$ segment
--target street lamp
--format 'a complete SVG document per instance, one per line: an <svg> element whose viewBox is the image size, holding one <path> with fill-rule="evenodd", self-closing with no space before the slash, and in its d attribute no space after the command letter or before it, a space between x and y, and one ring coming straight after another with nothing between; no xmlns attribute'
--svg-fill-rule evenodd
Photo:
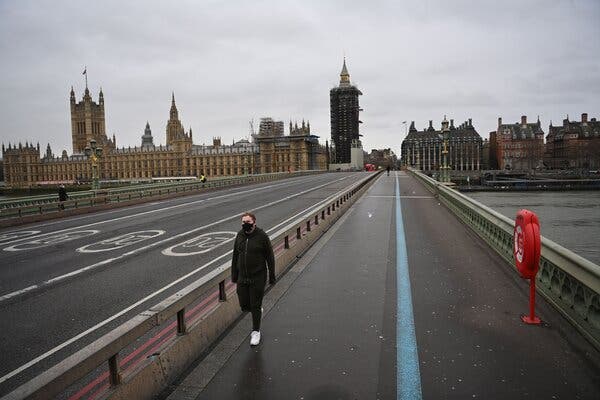
<svg viewBox="0 0 600 400"><path fill-rule="evenodd" d="M100 188L99 183L99 160L102 155L102 148L98 147L96 140L91 139L89 147L84 148L84 153L90 160L92 167L92 190L97 190Z"/></svg>
<svg viewBox="0 0 600 400"><path fill-rule="evenodd" d="M449 131L448 122L445 115L442 124L443 146L442 156L443 154L443 164L441 174L441 182L446 183L450 182L449 170L450 168L447 161L448 155L448 147Z"/></svg>

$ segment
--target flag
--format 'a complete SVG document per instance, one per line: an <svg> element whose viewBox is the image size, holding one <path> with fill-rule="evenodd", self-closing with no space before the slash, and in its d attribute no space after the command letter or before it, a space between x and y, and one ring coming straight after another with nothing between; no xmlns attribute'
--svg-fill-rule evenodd
<svg viewBox="0 0 600 400"><path fill-rule="evenodd" d="M84 70L82 74L85 75L87 75L87 68L88 67L84 68Z"/></svg>

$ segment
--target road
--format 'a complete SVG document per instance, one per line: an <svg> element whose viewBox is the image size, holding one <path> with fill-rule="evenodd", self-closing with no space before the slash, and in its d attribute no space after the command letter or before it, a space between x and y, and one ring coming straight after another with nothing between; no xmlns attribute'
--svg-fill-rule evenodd
<svg viewBox="0 0 600 400"><path fill-rule="evenodd" d="M243 211L252 210L257 214L257 225L271 233L281 227L285 221L364 177L366 173L332 173L227 189L43 223L0 230L0 355L0 395L5 394L140 312L159 302L228 259L232 239L240 227L239 217Z"/></svg>

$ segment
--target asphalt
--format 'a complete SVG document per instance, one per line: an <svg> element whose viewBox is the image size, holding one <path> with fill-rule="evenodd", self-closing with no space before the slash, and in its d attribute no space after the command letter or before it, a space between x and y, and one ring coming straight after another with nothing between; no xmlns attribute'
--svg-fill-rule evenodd
<svg viewBox="0 0 600 400"><path fill-rule="evenodd" d="M214 260L224 257L231 249L226 240L219 246L205 247L203 236L231 238L240 228L239 217L243 211L252 210L257 214L258 225L268 230L364 177L366 173L331 173L294 178L242 187L230 188L91 214L0 230L0 396L66 357L138 313L156 304L218 265ZM144 232L139 242L122 240L121 235ZM74 232L90 234L62 241L61 235ZM27 232L30 236L10 239L14 232ZM3 297L33 287L32 289L9 298Z"/></svg>
<svg viewBox="0 0 600 400"><path fill-rule="evenodd" d="M542 298L537 298L537 312L544 322L541 326L524 325L519 318L528 311L528 284L508 265L409 175L399 172L381 176L363 197L328 232L291 272L266 295L267 307L262 326L263 339L258 347L250 348L248 317L241 321L204 360L199 360L164 396L170 399L376 399L421 398L418 394L402 398L403 372L416 372L423 399L597 399L600 392L600 354ZM398 313L397 301L407 296L396 288L405 287L400 258L407 259L414 326L404 329L408 319ZM411 365L401 350L408 341L402 336L411 331L415 333L419 367ZM403 228L397 233L395 182L399 182ZM407 253L400 244L405 241Z"/></svg>

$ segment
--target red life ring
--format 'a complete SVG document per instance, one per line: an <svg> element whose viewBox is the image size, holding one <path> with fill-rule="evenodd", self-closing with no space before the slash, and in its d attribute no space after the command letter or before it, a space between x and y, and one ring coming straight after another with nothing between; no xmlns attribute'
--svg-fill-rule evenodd
<svg viewBox="0 0 600 400"><path fill-rule="evenodd" d="M516 266L523 278L530 279L535 278L539 269L539 265L541 246L541 240L539 222L537 215L529 210L520 210L517 214L515 221L514 234L514 241L513 252Z"/></svg>

